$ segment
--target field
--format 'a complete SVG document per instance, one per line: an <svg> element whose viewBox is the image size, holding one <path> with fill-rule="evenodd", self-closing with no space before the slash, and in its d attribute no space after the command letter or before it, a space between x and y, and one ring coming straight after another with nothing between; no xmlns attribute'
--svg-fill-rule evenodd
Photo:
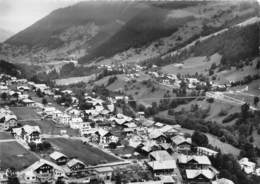
<svg viewBox="0 0 260 184"><path fill-rule="evenodd" d="M36 113L33 108L27 107L10 107L10 108L18 118L18 120L27 120L40 119L39 115L37 114Z"/></svg>
<svg viewBox="0 0 260 184"><path fill-rule="evenodd" d="M66 85L82 82L87 82L92 79L93 79L95 75L91 75L89 76L73 77L69 78L59 79L55 80L56 84L59 85Z"/></svg>
<svg viewBox="0 0 260 184"><path fill-rule="evenodd" d="M200 74L201 73L205 73L211 66L214 62L217 66L219 64L221 59L221 55L217 54L213 54L209 59L209 61L206 60L206 57L192 57L184 61L183 60L183 65L181 66L174 64L172 64L162 67L161 71L165 73L173 74L177 75L179 73L183 74L181 75L190 74L195 74L196 72Z"/></svg>
<svg viewBox="0 0 260 184"><path fill-rule="evenodd" d="M9 134L6 132L0 132L0 140L11 139L13 139L13 137Z"/></svg>
<svg viewBox="0 0 260 184"><path fill-rule="evenodd" d="M48 139L48 140L52 145L55 149L63 153L69 157L75 157L87 164L92 165L96 165L101 163L105 163L119 161L118 159L102 151L87 144L83 144L81 141L77 140L73 140L62 138L56 138L52 139Z"/></svg>
<svg viewBox="0 0 260 184"><path fill-rule="evenodd" d="M20 145L16 142L10 142L6 143L0 143L0 168L3 169L13 167L17 170L20 170L25 168L29 166L38 160L35 156L26 150Z"/></svg>
<svg viewBox="0 0 260 184"><path fill-rule="evenodd" d="M77 130L70 129L69 127L60 127L50 120L40 120L40 118L36 113L33 108L27 107L11 107L11 110L17 115L19 120L29 120L27 121L20 121L19 123L22 125L26 125L39 126L43 134L47 134L56 135L60 134L60 131L63 130L67 130L67 134L73 136L75 136L79 134Z"/></svg>

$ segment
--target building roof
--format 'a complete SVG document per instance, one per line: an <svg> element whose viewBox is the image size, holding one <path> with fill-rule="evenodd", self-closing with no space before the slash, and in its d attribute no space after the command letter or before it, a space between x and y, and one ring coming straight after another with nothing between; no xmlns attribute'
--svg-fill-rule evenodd
<svg viewBox="0 0 260 184"><path fill-rule="evenodd" d="M24 125L23 128L26 133L30 134L34 132L39 132L40 134L41 130L40 132L40 127L38 126Z"/></svg>
<svg viewBox="0 0 260 184"><path fill-rule="evenodd" d="M169 125L166 125L161 128L160 129L161 132L164 133L169 132L173 133L177 132L173 127Z"/></svg>
<svg viewBox="0 0 260 184"><path fill-rule="evenodd" d="M186 164L193 160L194 161L198 163L198 164L205 165L211 165L211 163L208 157L204 155L182 155L184 154L180 155L179 154L178 159L179 163L184 164Z"/></svg>
<svg viewBox="0 0 260 184"><path fill-rule="evenodd" d="M179 145L185 143L191 144L192 140L191 142L191 138L185 138L184 136L178 135L171 138L171 139L174 144L178 146Z"/></svg>
<svg viewBox="0 0 260 184"><path fill-rule="evenodd" d="M113 172L113 171L112 167L101 167L99 168L95 168L95 172L96 171L100 173L105 172Z"/></svg>
<svg viewBox="0 0 260 184"><path fill-rule="evenodd" d="M154 170L162 170L171 169L175 169L177 168L176 163L176 161L174 160L168 160L166 161L153 161L146 163Z"/></svg>
<svg viewBox="0 0 260 184"><path fill-rule="evenodd" d="M234 182L230 180L225 178L220 178L222 179L217 179L217 180L212 182L212 184L234 184Z"/></svg>
<svg viewBox="0 0 260 184"><path fill-rule="evenodd" d="M62 157L66 157L67 159L67 156L62 153L55 151L49 155L52 159L56 160Z"/></svg>
<svg viewBox="0 0 260 184"><path fill-rule="evenodd" d="M74 158L72 159L71 160L67 162L67 166L70 167L71 167L78 163L85 165L83 162L77 159Z"/></svg>
<svg viewBox="0 0 260 184"><path fill-rule="evenodd" d="M186 169L186 173L187 179L194 179L199 176L202 175L207 178L209 179L213 179L215 176L214 172L210 171L212 170L206 169L201 170L191 169Z"/></svg>
<svg viewBox="0 0 260 184"><path fill-rule="evenodd" d="M173 160L173 159L167 151L163 150L157 150L159 151L154 151L150 153L150 157L151 155L156 161L160 161Z"/></svg>
<svg viewBox="0 0 260 184"><path fill-rule="evenodd" d="M199 150L207 152L213 155L216 155L218 152L208 148L204 147L197 147L197 150Z"/></svg>
<svg viewBox="0 0 260 184"><path fill-rule="evenodd" d="M59 166L55 164L52 162L48 161L44 159L41 159L37 161L23 171L26 172L33 172L43 165L46 164L52 166L54 169L62 171L64 170Z"/></svg>

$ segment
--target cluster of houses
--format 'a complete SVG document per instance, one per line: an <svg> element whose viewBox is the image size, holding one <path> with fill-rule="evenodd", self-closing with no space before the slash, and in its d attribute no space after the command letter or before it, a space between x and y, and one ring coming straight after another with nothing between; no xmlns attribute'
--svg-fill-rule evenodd
<svg viewBox="0 0 260 184"><path fill-rule="evenodd" d="M3 108L0 108L0 130L8 130L17 126L17 116L7 107Z"/></svg>
<svg viewBox="0 0 260 184"><path fill-rule="evenodd" d="M91 143L108 150L120 157L124 159L135 159L144 161L142 166L146 168L156 176L165 177L170 176L174 176L169 183L176 183L178 179L178 172L183 180L187 183L211 183L217 180L218 176L218 172L212 165L208 156L216 156L218 152L204 147L197 147L195 153L192 149L192 141L189 135L182 133L180 125L167 125L145 118L143 112L139 112L136 118L130 117L120 113L115 113L115 103L124 97L113 98L109 97L105 100L85 93L85 102L91 107L86 110L79 110L76 98L72 106L63 111L59 110L50 104L44 105L31 100L27 92L31 90L38 91L55 98L55 89L51 89L44 84L37 84L19 79L11 78L0 84L0 89L10 94L12 90L8 88L9 84L16 84L16 92L21 100L28 106L35 107L42 119L49 118L56 124L73 129L78 129L81 135L87 143ZM110 180L112 176L113 170L111 167L98 167L90 169L90 167L83 162L75 158L70 158L60 152L55 151L46 158L41 159L19 173L20 176L25 183L32 183L40 180L40 182L50 182L59 178L72 178L86 176L93 172L104 180ZM17 127L17 118L7 107L0 109L0 125L3 120L4 129L12 128L13 135L18 139L28 144L33 143L38 144L42 142L41 131L38 126L25 125L21 127ZM73 96L72 90L65 90L60 93ZM168 78L177 81L177 77L169 74ZM189 79L190 83L198 82L193 80Z"/></svg>
<svg viewBox="0 0 260 184"><path fill-rule="evenodd" d="M75 158L69 158L64 154L60 152L54 151L45 159L41 159L37 161L31 165L20 172L18 174L21 183L31 184L32 183L42 183L46 182L48 183L52 183L56 181L60 178L64 181L75 183L89 183L91 178L98 178L104 181L111 181L113 171L112 167L107 166L97 167L91 167L87 165L83 162Z"/></svg>

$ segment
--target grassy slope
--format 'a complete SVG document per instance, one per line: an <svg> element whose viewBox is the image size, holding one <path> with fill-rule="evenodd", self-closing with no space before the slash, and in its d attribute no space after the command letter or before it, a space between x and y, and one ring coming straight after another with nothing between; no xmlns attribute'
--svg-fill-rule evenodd
<svg viewBox="0 0 260 184"><path fill-rule="evenodd" d="M128 49L132 47L141 47L146 44L159 38L171 35L173 32L177 31L178 27L182 25L188 21L194 20L194 18L190 17L175 19L166 22L166 17L170 10L156 7L150 7L152 8L146 9L137 15L123 26L121 30L114 35L107 41L84 57L79 60L82 62L91 59L103 56L105 57L109 57L117 53ZM113 47L110 46L113 45Z"/></svg>
<svg viewBox="0 0 260 184"><path fill-rule="evenodd" d="M54 48L62 45L63 43L60 39L52 37L55 35L58 35L66 29L71 27L80 25L84 25L90 22L94 22L98 25L103 26L103 31L107 29L110 31L114 30L112 28L108 29L106 26L111 26L114 21L118 19L122 21L127 21L138 12L141 10L136 3L132 3L126 2L127 3L117 2L112 3L101 2L103 3L95 2L82 2L72 6L68 7L59 9L55 11L50 14L26 29L7 40L6 43L14 45L25 45L31 47L45 47L49 48L50 46ZM104 38L106 32L101 33L97 36Z"/></svg>
<svg viewBox="0 0 260 184"><path fill-rule="evenodd" d="M210 38L205 41L201 42L198 42L195 47L191 50L191 53L194 53L196 57L197 56L209 56L217 52L221 54L227 64L232 64L232 63L245 58L250 57L256 56L258 54L259 40L259 26L256 24L252 25L251 25L244 27L238 27L232 28L228 31L216 36Z"/></svg>
<svg viewBox="0 0 260 184"><path fill-rule="evenodd" d="M48 139L54 147L66 155L70 157L76 157L80 160L87 164L94 165L98 164L102 162L112 162L119 161L118 159L102 151L87 144L85 146L81 141L75 140L70 140L61 138L57 138L55 139Z"/></svg>
<svg viewBox="0 0 260 184"><path fill-rule="evenodd" d="M1 169L6 169L12 167L19 171L29 166L38 160L35 156L26 150L19 144L15 142L10 142L6 143L0 143L0 155L1 165Z"/></svg>

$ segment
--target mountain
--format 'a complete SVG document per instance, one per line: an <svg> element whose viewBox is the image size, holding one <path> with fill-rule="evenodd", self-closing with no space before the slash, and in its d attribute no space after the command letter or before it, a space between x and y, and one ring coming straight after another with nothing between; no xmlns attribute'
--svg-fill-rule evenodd
<svg viewBox="0 0 260 184"><path fill-rule="evenodd" d="M12 36L14 34L12 32L4 29L0 28L0 43L3 42Z"/></svg>
<svg viewBox="0 0 260 184"><path fill-rule="evenodd" d="M131 60L133 61L150 59L158 55L163 55L189 43L197 38L214 32L221 29L228 27L252 17L256 14L255 4L251 2L242 4L231 2L222 2L214 1L210 2L198 1L138 1L114 1L110 2L106 1L89 1L78 3L69 7L58 9L29 27L5 41L0 47L0 57L9 59L7 61L40 64L51 63L73 58L79 58L79 63L86 64L96 61L112 60L123 61Z"/></svg>
<svg viewBox="0 0 260 184"><path fill-rule="evenodd" d="M145 2L117 1L113 2L103 1L90 2L82 2L69 7L59 9L54 11L50 14L24 30L7 40L1 48L1 53L10 57L17 61L30 60L37 62L63 59L71 55L75 55L79 57L88 56L92 59L101 56L108 56L133 46L139 46L147 43L162 36L170 35L176 29L177 25L165 20L167 14L170 10L190 6L194 6L197 2L174 3L170 8L163 3ZM103 48L109 50L104 53L99 53ZM110 44L115 44L116 50ZM151 36L148 34L151 30ZM139 44L139 39L141 39Z"/></svg>
<svg viewBox="0 0 260 184"><path fill-rule="evenodd" d="M92 2L82 2L72 6L56 10L31 26L15 35L6 41L4 47L9 49L2 50L8 53L11 51L16 50L13 56L22 56L30 57L34 54L47 56L46 60L65 57L71 54L83 55L90 49L99 45L121 28L127 21L147 7L145 5L141 6L142 3L122 2Z"/></svg>

